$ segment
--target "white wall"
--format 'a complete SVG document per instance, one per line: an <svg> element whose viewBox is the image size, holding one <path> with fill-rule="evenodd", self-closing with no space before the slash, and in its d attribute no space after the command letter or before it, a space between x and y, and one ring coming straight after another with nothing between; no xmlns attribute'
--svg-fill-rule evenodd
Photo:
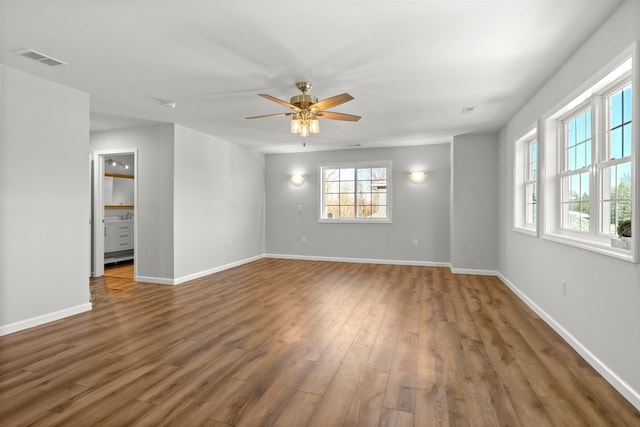
<svg viewBox="0 0 640 427"><path fill-rule="evenodd" d="M264 253L264 155L248 148L220 140L208 135L176 124L175 129L174 156L174 239L175 279L179 282L215 271L221 267L260 256Z"/></svg>
<svg viewBox="0 0 640 427"><path fill-rule="evenodd" d="M447 263L449 255L449 214L450 148L449 144L410 147L330 151L289 154L271 154L266 156L266 253L299 257L343 258L416 263ZM393 207L392 224L336 224L318 223L319 198L318 163L372 161L392 159ZM424 183L417 185L409 181L407 173L412 170L427 170L428 176ZM289 174L302 173L306 176L305 184L297 188L289 183ZM419 246L413 247L413 239L418 239ZM298 203L303 205L302 211L298 212ZM302 243L301 236L306 236L306 243Z"/></svg>
<svg viewBox="0 0 640 427"><path fill-rule="evenodd" d="M90 236L89 103L89 95L33 76L2 65L1 81L2 91L2 129L0 170L0 334L11 332L91 308L89 288Z"/></svg>
<svg viewBox="0 0 640 427"><path fill-rule="evenodd" d="M450 261L454 272L491 272L497 270L498 258L498 139L496 133L487 135L466 135L453 137L452 149L451 242L451 252Z"/></svg>
<svg viewBox="0 0 640 427"><path fill-rule="evenodd" d="M499 270L515 289L519 291L559 331L611 382L636 406L640 408L640 370L638 366L640 345L640 266L576 248L513 232L513 179L500 180L500 245ZM510 121L500 134L499 156L501 177L513 177L514 139L533 125L540 117L603 67L633 41L640 39L640 1L628 0L609 19ZM567 295L562 296L561 279L567 280Z"/></svg>
<svg viewBox="0 0 640 427"><path fill-rule="evenodd" d="M171 123L144 127L91 133L91 152L118 149L138 149L137 168L135 172L138 197L135 213L138 239L136 249L137 273L140 280L164 283L174 279L173 231L173 212L174 194L173 181L174 127Z"/></svg>

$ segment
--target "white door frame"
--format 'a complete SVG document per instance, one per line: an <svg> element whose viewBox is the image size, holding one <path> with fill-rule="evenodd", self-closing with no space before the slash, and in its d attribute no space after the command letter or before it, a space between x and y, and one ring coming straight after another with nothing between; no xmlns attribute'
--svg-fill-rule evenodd
<svg viewBox="0 0 640 427"><path fill-rule="evenodd" d="M93 197L92 238L92 244L93 266L92 277L100 277L104 275L104 197L103 187L105 168L105 161L109 155L128 154L133 154L134 158L134 220L134 281L138 276L138 222L139 215L138 212L138 161L137 163L138 152L138 148L130 148L126 149L115 149L94 151L92 155L93 161L93 184L92 193Z"/></svg>

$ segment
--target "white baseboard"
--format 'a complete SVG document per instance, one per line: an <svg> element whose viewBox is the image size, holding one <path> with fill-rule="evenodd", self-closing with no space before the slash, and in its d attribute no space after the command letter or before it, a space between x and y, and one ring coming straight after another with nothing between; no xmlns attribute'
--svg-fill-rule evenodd
<svg viewBox="0 0 640 427"><path fill-rule="evenodd" d="M524 293L512 283L502 274L498 272L498 278L508 287L555 331L573 348L620 393L635 407L640 411L640 393L633 388L597 357L593 353L551 316L540 307Z"/></svg>
<svg viewBox="0 0 640 427"><path fill-rule="evenodd" d="M169 278L164 278L145 276L137 276L133 279L139 282L156 284L167 285L177 285L206 276L222 271L245 264L264 258L264 253L256 256L237 261L227 264L187 275L173 279Z"/></svg>
<svg viewBox="0 0 640 427"><path fill-rule="evenodd" d="M286 254L274 254L268 253L263 256L266 258L289 259L301 260L320 261L354 263L377 264L405 265L416 266L443 267L450 267L450 263L442 262L416 261L412 260L396 260L374 259L352 258L335 257L313 256L296 255Z"/></svg>
<svg viewBox="0 0 640 427"><path fill-rule="evenodd" d="M489 270L471 269L455 268L451 267L451 272L455 274L473 275L477 275L494 276L498 277L499 275L498 271L493 270Z"/></svg>
<svg viewBox="0 0 640 427"><path fill-rule="evenodd" d="M133 281L144 283L158 284L165 285L174 285L174 279L167 278L163 278L147 276L135 276Z"/></svg>
<svg viewBox="0 0 640 427"><path fill-rule="evenodd" d="M91 310L93 305L90 303L83 304L65 309L16 322L9 324L0 326L0 336L2 336L44 324L50 322L61 319Z"/></svg>
<svg viewBox="0 0 640 427"><path fill-rule="evenodd" d="M256 261L265 257L266 255L262 254L256 256L237 261L213 268L199 272L180 277L173 280L170 284L177 285L188 281L193 280L216 273L222 271L242 265L252 262Z"/></svg>

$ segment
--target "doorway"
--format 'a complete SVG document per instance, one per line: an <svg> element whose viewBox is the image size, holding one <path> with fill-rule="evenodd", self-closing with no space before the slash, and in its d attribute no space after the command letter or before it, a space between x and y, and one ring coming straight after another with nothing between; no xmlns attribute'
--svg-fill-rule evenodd
<svg viewBox="0 0 640 427"><path fill-rule="evenodd" d="M91 273L91 277L103 277L105 263L133 260L134 274L134 280L137 276L138 240L138 216L135 211L138 207L137 149L114 149L93 152L92 164L92 192Z"/></svg>

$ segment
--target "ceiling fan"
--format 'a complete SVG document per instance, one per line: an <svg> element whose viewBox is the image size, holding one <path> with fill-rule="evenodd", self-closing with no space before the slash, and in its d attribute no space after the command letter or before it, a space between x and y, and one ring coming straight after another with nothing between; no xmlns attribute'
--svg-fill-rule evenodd
<svg viewBox="0 0 640 427"><path fill-rule="evenodd" d="M349 114L326 111L326 109L340 105L354 99L352 96L347 93L340 94L320 101L314 96L308 93L312 86L310 82L297 82L296 87L303 93L290 98L290 103L266 94L258 94L263 97L293 110L290 112L247 117L246 119L254 119L258 118L292 116L291 132L306 137L311 133L319 133L319 125L318 118L356 122L362 117Z"/></svg>

